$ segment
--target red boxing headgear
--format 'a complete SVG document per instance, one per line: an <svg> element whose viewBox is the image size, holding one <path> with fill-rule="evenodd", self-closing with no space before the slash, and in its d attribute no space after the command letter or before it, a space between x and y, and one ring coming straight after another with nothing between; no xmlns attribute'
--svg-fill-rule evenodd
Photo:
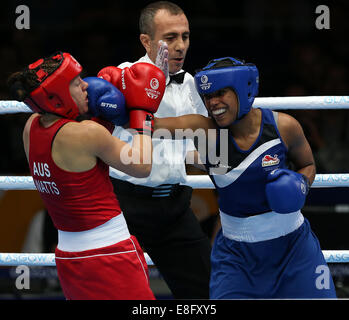
<svg viewBox="0 0 349 320"><path fill-rule="evenodd" d="M82 69L81 65L68 53L63 53L59 52L48 58L41 59L29 65L28 68L34 70L37 76L38 85L24 101L34 112L47 112L52 113L71 119L75 119L79 114L79 110L76 104L72 98L69 89L70 81L81 73ZM42 62L52 60L59 63L58 67L48 74L42 67Z"/></svg>

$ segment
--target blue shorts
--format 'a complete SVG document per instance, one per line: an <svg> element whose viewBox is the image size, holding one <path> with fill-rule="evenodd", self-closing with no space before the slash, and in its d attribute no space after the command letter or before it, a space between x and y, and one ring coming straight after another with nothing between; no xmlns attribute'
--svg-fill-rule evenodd
<svg viewBox="0 0 349 320"><path fill-rule="evenodd" d="M244 242L231 240L223 236L221 229L217 235L213 248L211 258L210 299L269 299L278 298L283 299L336 298L335 287L328 267L321 250L318 239L311 230L308 220L304 218L304 223L296 230L286 235L271 240L255 242Z"/></svg>

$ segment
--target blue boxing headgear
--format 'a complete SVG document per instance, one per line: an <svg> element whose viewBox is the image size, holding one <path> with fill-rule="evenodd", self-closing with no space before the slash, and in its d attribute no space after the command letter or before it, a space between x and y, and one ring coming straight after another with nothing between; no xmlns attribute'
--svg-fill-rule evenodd
<svg viewBox="0 0 349 320"><path fill-rule="evenodd" d="M197 90L201 96L212 93L218 90L229 87L233 89L238 97L239 107L237 118L239 120L250 111L255 97L258 93L259 79L259 75L258 70L254 64L246 63L243 61L228 57L211 60L208 65L199 71L195 76L195 82Z"/></svg>

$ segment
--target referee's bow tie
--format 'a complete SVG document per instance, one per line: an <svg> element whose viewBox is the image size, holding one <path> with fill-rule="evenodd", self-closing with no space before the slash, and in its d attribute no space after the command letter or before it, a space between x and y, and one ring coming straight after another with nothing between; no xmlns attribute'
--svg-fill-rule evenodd
<svg viewBox="0 0 349 320"><path fill-rule="evenodd" d="M170 79L169 84L173 81L174 81L179 84L182 84L184 80L184 77L186 72L185 71L172 75L170 75Z"/></svg>

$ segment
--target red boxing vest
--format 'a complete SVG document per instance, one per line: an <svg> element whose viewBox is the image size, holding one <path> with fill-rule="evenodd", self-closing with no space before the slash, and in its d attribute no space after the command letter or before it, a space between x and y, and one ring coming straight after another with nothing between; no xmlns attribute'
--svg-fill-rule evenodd
<svg viewBox="0 0 349 320"><path fill-rule="evenodd" d="M53 140L60 128L66 123L75 120L65 119L60 119L48 128L41 126L39 121L40 117L35 117L30 128L29 163L31 173L36 187L39 192L56 228L63 231L75 232L89 230L102 224L121 213L119 203L113 191L113 187L109 178L109 166L99 159L97 159L97 163L92 169L82 172L68 172L58 167L54 162L51 155Z"/></svg>

